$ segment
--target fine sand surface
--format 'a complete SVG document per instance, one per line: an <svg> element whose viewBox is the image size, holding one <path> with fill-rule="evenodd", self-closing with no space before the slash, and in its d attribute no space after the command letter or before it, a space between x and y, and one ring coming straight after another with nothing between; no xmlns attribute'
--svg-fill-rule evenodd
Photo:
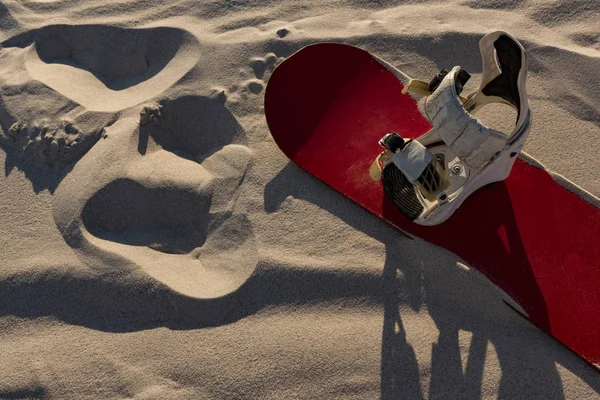
<svg viewBox="0 0 600 400"><path fill-rule="evenodd" d="M474 75L468 88L476 88L481 69L477 42L487 32L504 29L520 40L530 55L528 88L535 121L525 152L595 196L600 196L600 7L595 0L320 1L8 0L0 3L0 158L4 167L0 190L0 398L89 399L479 399L600 399L600 372L507 307L496 289L455 255L419 240L410 240L289 163L271 139L263 114L263 91L274 66L306 44L329 41L353 44L374 53L411 76L429 78L440 69L460 65ZM484 122L506 127L505 106L486 112Z"/></svg>

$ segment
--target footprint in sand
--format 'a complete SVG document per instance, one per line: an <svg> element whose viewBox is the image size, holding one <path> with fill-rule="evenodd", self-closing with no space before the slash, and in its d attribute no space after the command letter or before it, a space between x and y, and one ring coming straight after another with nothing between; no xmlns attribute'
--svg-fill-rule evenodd
<svg viewBox="0 0 600 400"><path fill-rule="evenodd" d="M236 120L219 99L195 96L188 96L160 102L142 110L141 119L124 118L107 129L108 138L97 143L78 163L57 189L54 201L54 219L66 242L94 269L111 274L142 272L179 293L194 298L217 298L235 291L249 278L256 266L258 258L251 224L239 206L240 187L251 161L251 152L244 144L244 133Z"/></svg>
<svg viewBox="0 0 600 400"><path fill-rule="evenodd" d="M268 77L275 67L279 59L274 53L269 53L263 57L255 57L250 60L249 65L255 78L247 80L241 84L247 91L255 95L261 94L265 86L265 82L268 78Z"/></svg>
<svg viewBox="0 0 600 400"><path fill-rule="evenodd" d="M37 30L32 30L12 38L2 43L5 53L12 57L24 57L26 70L31 78L39 81L90 111L114 112L133 106L158 95L173 85L189 71L198 61L200 44L190 32L173 28L127 29L101 25L50 25Z"/></svg>
<svg viewBox="0 0 600 400"><path fill-rule="evenodd" d="M228 104L237 105L241 102L255 98L262 93L271 74L275 67L285 59L284 55L291 52L289 44L282 40L291 32L285 28L280 28L273 34L280 40L269 46L273 50L262 57L254 57L249 60L248 65L249 68L244 68L239 71L243 81L229 88L227 100Z"/></svg>

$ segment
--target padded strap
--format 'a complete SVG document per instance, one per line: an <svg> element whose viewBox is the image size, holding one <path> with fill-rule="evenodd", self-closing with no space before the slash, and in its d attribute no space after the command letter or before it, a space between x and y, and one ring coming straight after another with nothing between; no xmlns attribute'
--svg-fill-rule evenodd
<svg viewBox="0 0 600 400"><path fill-rule="evenodd" d="M426 99L424 108L426 116L431 122L440 138L466 163L473 168L479 168L489 160L506 145L507 136L501 132L489 128L483 125L466 111L456 90L456 76L460 69L457 65L444 78L436 90Z"/></svg>

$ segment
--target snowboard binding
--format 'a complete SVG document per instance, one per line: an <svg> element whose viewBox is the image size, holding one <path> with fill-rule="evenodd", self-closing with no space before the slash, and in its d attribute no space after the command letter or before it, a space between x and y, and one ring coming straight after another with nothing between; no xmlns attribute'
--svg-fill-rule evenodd
<svg viewBox="0 0 600 400"><path fill-rule="evenodd" d="M393 132L386 135L379 142L386 150L379 155L371 167L371 177L376 180L381 179L386 193L399 211L417 224L430 226L442 223L476 190L490 183L506 179L509 175L513 165L527 138L531 124L531 116L525 87L527 68L526 53L521 44L506 32L498 31L486 35L480 41L483 70L479 89L466 96L461 95L463 87L471 76L458 65L449 71L442 70L429 82L411 78L401 93L414 92L425 96L424 114L433 126L431 130L413 140L405 140ZM514 108L518 114L514 129L509 135L485 126L472 116L484 106L491 103L504 103Z"/></svg>

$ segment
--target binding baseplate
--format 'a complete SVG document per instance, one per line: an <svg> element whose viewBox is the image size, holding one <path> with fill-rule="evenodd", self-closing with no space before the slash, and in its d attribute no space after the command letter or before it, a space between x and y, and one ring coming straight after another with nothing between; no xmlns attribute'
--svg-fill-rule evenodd
<svg viewBox="0 0 600 400"><path fill-rule="evenodd" d="M519 42L506 32L499 31L484 35L480 42L483 70L479 89L465 96L461 95L463 86L470 77L459 65L448 72L443 70L429 82L412 79L404 86L403 93L411 92L425 95L424 114L434 127L414 141L414 145L402 147L395 145L387 148L386 143L394 143L398 140L387 135L380 142L386 149L374 162L371 171L372 178L382 180L387 195L398 209L408 218L421 225L437 225L447 220L462 203L475 191L485 185L506 179L509 175L513 165L527 138L531 124L531 116L526 91L527 60L525 50ZM491 103L502 103L513 107L518 113L516 124L512 132L508 134L484 126L474 116L480 108Z"/></svg>

